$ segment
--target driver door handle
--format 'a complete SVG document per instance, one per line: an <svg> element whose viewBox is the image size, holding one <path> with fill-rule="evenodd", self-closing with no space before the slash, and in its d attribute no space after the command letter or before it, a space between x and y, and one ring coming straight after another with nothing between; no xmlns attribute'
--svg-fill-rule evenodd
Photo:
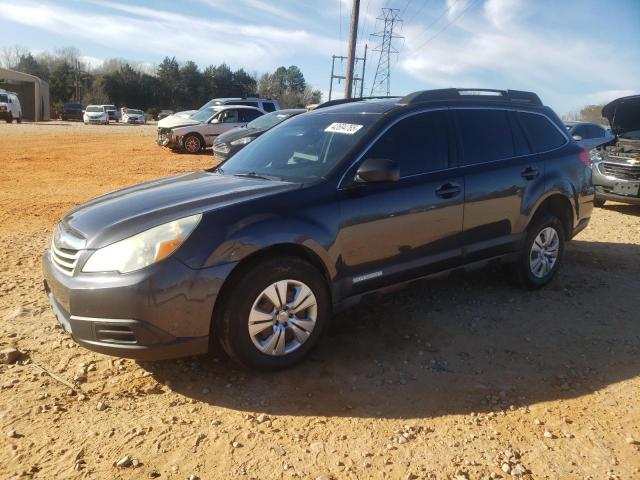
<svg viewBox="0 0 640 480"><path fill-rule="evenodd" d="M539 172L536 168L530 166L526 168L521 172L521 176L527 180L532 180L538 176Z"/></svg>
<svg viewBox="0 0 640 480"><path fill-rule="evenodd" d="M436 189L435 192L438 197L446 199L454 197L461 193L461 189L459 185L454 183L447 182Z"/></svg>

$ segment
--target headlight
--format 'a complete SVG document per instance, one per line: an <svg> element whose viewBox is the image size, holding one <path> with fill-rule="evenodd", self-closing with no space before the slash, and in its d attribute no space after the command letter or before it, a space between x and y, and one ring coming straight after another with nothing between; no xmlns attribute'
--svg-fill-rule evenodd
<svg viewBox="0 0 640 480"><path fill-rule="evenodd" d="M179 247L189 236L201 219L202 215L197 214L158 226L95 251L84 265L82 272L112 272L127 273L138 270L168 257L176 251Z"/></svg>
<svg viewBox="0 0 640 480"><path fill-rule="evenodd" d="M236 146L241 145L245 145L249 143L255 139L255 137L244 137L230 142L231 145Z"/></svg>

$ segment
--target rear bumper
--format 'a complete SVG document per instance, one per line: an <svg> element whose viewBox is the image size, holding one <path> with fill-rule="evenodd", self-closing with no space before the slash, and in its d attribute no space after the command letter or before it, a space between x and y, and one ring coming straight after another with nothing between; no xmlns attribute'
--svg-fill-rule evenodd
<svg viewBox="0 0 640 480"><path fill-rule="evenodd" d="M131 274L82 274L66 275L55 267L47 250L43 258L44 288L54 313L58 321L77 343L91 350L114 356L146 360L157 360L182 357L207 353L213 307L222 283L234 264L197 270L191 269L175 259L171 258Z"/></svg>

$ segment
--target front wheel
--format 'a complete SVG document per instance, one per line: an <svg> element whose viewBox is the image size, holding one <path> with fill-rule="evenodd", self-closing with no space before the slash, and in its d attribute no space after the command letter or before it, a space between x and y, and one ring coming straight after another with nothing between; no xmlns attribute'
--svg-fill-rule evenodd
<svg viewBox="0 0 640 480"><path fill-rule="evenodd" d="M551 214L544 214L533 221L529 228L520 258L514 267L517 278L524 287L531 289L538 289L549 283L558 271L564 252L564 231L561 221L555 216Z"/></svg>
<svg viewBox="0 0 640 480"><path fill-rule="evenodd" d="M598 198L594 199L594 206L600 208L601 208L605 205L606 201L607 200L601 199L596 199Z"/></svg>
<svg viewBox="0 0 640 480"><path fill-rule="evenodd" d="M6 119L6 123L12 123L13 121L13 116L11 112L10 112L7 117Z"/></svg>
<svg viewBox="0 0 640 480"><path fill-rule="evenodd" d="M330 298L325 279L313 266L299 259L285 257L259 263L236 278L230 288L227 298L222 299L222 311L217 313L218 334L224 349L231 358L250 368L265 370L275 370L288 367L298 362L309 353L319 339L330 314Z"/></svg>
<svg viewBox="0 0 640 480"><path fill-rule="evenodd" d="M183 147L186 152L191 153L198 153L202 149L203 143L201 139L198 135L194 134L189 134L183 138Z"/></svg>

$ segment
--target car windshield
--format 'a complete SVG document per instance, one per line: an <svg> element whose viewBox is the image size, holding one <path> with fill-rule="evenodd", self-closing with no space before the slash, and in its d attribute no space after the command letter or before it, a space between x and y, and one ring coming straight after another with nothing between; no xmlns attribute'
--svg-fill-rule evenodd
<svg viewBox="0 0 640 480"><path fill-rule="evenodd" d="M140 110L130 109L127 109L126 114L131 115L141 115L144 113Z"/></svg>
<svg viewBox="0 0 640 480"><path fill-rule="evenodd" d="M640 130L632 130L634 131L629 131L619 135L619 138L631 140L640 140Z"/></svg>
<svg viewBox="0 0 640 480"><path fill-rule="evenodd" d="M8 102L8 96L5 94L0 94L0 102L8 103L6 102Z"/></svg>
<svg viewBox="0 0 640 480"><path fill-rule="evenodd" d="M106 105L103 107L107 110L114 110L116 109L114 105Z"/></svg>
<svg viewBox="0 0 640 480"><path fill-rule="evenodd" d="M80 104L64 104L63 108L65 109L72 110L81 110L81 108L82 108Z"/></svg>
<svg viewBox="0 0 640 480"><path fill-rule="evenodd" d="M375 115L328 113L316 113L307 115L300 115L275 127L246 146L217 169L221 174L273 177L291 181L312 181L326 176L332 168L341 162L352 148L366 133L380 116Z"/></svg>
<svg viewBox="0 0 640 480"><path fill-rule="evenodd" d="M209 108L199 110L191 115L190 118L197 121L201 122L205 122L211 118L219 109L215 107L207 107Z"/></svg>
<svg viewBox="0 0 640 480"><path fill-rule="evenodd" d="M294 114L291 113L273 112L262 116L250 122L247 126L249 128L263 130L269 129L280 123L288 118Z"/></svg>
<svg viewBox="0 0 640 480"><path fill-rule="evenodd" d="M99 106L88 106L86 109L87 112L104 112L104 108Z"/></svg>

